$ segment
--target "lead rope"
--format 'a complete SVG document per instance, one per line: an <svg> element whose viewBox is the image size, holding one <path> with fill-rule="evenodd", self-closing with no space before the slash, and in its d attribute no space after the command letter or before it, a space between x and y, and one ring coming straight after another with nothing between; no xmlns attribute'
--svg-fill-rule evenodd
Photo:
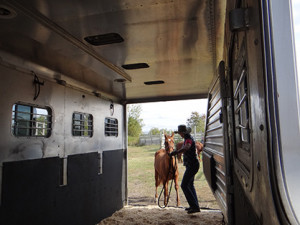
<svg viewBox="0 0 300 225"><path fill-rule="evenodd" d="M223 216L222 221L222 225L226 225L224 214L222 212L222 218Z"/></svg>
<svg viewBox="0 0 300 225"><path fill-rule="evenodd" d="M163 187L160 193L158 200L158 206L161 208L166 208L169 202L169 199L171 194L172 186L175 176L175 170L177 166L177 162L175 157L175 166L173 172L173 178L170 185L169 192L166 205L162 206L160 204L160 200L162 193L165 188L165 184L163 184ZM167 174L170 174L171 173L172 161L173 156L171 157L170 158L169 173Z"/></svg>

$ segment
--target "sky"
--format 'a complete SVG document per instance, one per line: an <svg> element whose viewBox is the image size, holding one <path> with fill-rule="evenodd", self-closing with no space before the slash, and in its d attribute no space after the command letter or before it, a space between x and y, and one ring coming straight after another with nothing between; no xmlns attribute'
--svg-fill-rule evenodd
<svg viewBox="0 0 300 225"><path fill-rule="evenodd" d="M197 112L201 115L206 114L207 106L207 99L197 99L195 100L173 101L158 102L152 103L145 103L141 104L142 110L140 118L143 119L143 123L144 125L142 129L144 133L148 133L151 128L155 128L171 130L177 130L177 126L181 124L186 124L188 118L190 118L192 112Z"/></svg>
<svg viewBox="0 0 300 225"><path fill-rule="evenodd" d="M141 119L143 119L143 132L148 133L151 128L155 128L172 130L176 130L179 124L186 124L188 118L190 118L192 112L196 111L201 115L206 114L207 106L207 99L198 99L196 100L172 101L164 102L160 102L139 104L142 106ZM296 46L295 46L297 58L298 65L300 65L300 0L291 0L293 6L294 28L295 42ZM300 71L300 68L297 69Z"/></svg>

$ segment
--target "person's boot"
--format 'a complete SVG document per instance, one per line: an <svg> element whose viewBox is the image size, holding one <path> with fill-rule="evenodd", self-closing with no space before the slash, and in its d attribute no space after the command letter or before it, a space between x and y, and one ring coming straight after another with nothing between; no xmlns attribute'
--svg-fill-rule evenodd
<svg viewBox="0 0 300 225"><path fill-rule="evenodd" d="M200 212L200 208L191 208L186 212L189 214Z"/></svg>

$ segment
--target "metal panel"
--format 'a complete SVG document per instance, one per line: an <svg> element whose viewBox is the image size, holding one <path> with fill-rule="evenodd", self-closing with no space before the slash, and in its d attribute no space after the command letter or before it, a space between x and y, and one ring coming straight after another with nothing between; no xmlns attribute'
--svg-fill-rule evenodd
<svg viewBox="0 0 300 225"><path fill-rule="evenodd" d="M129 102L196 98L205 97L215 73L216 62L222 59L224 50L223 46L224 22L225 17L226 1L221 0L209 1L190 0L182 1L170 1L162 0L152 1L135 0L126 2L118 0L88 0L84 1L78 0L69 1L53 0L29 0L25 1L19 0L6 1L0 0L1 7L11 9L14 13L14 17L0 18L0 47L2 51L20 57L23 61L23 66L40 74L52 70L48 75L52 78L66 80L67 84L81 82L89 86L89 89L118 100L125 100ZM95 46L88 43L85 37L116 33L123 38L123 42L100 46ZM124 64L148 63L149 68L130 70L123 69ZM165 84L151 85L145 85L144 82L162 80ZM11 58L4 58L4 62L11 62Z"/></svg>
<svg viewBox="0 0 300 225"><path fill-rule="evenodd" d="M33 83L34 75L29 71L23 71L7 66L0 65L1 76L5 78L5 82L1 82L0 87L1 96L0 101L2 106L0 110L1 117L0 124L2 128L2 135L0 139L0 184L2 179L2 163L7 162L54 157L66 158L70 155L87 153L92 152L104 152L108 150L126 149L126 126L126 117L124 117L125 110L125 106L117 103L113 103L113 111L111 107L112 102L90 94L82 90L78 90L52 82L48 79L41 78L44 83L40 90L39 97L33 101L34 93L34 87ZM17 137L13 135L11 130L12 116L12 109L14 104L19 102L37 106L46 106L51 108L52 113L52 131L50 137ZM94 125L93 137L81 137L72 135L72 114L76 112L88 113L93 115ZM117 137L113 136L108 137L104 135L105 129L105 117L117 118L118 122L118 130L119 134ZM60 182L64 184L68 182L64 176ZM66 170L63 171L62 174L66 174ZM124 172L126 168L124 166L123 171Z"/></svg>
<svg viewBox="0 0 300 225"><path fill-rule="evenodd" d="M270 19L270 15L264 15L260 17L262 11L268 12L270 8L263 6L266 1L257 1L247 0L238 2L241 4L233 4L229 11L239 8L244 9L248 8L249 16L249 25L248 29L243 29L228 33L227 40L231 39L228 55L228 77L229 75L228 84L231 88L229 95L231 101L230 118L230 132L232 132L231 145L232 161L231 159L234 211L234 224L287 224L280 219L280 215L285 209L280 206L281 201L276 193L276 189L274 172L271 158L274 153L273 144L268 140L277 139L278 137L269 136L273 131L266 129L268 118L272 120L272 115L267 112L270 105L266 104L266 99L269 94L265 85L270 82L264 76L270 72L268 67L264 72L265 66L269 66L269 59L263 58L271 51L270 46L264 46L266 37L261 33L265 28L269 33L270 25L265 26L262 30L261 24L266 22ZM275 96L281 96L279 92L275 92ZM277 9L280 14L283 13L281 9Z"/></svg>
<svg viewBox="0 0 300 225"><path fill-rule="evenodd" d="M242 35L242 41L241 46L237 47L237 57L234 64L233 69L233 88L234 110L236 141L236 148L234 152L235 160L235 171L243 184L245 185L246 189L251 190L253 183L252 181L253 177L253 171L252 167L253 163L252 150L253 148L251 147L252 141L251 142L252 136L250 131L251 129L251 122L250 97L249 77L248 73L249 70L247 62L246 37Z"/></svg>
<svg viewBox="0 0 300 225"><path fill-rule="evenodd" d="M40 158L45 157L53 157L58 156L63 157L74 154L125 148L124 139L125 128L121 125L125 122L123 116L125 106L115 103L114 104L113 116L110 108L111 102L86 93L81 90L77 90L57 84L46 79L40 78L46 83L41 88L39 97L34 102L33 98L34 88L32 84L34 78L33 74L18 71L14 69L5 67L0 65L0 69L1 73L6 75L5 82L1 82L1 92L3 97L0 99L1 107L0 112L3 116L0 122L4 132L0 139L0 162ZM38 138L16 137L11 134L12 105L19 102L40 106L47 106L51 108L53 113L52 117L53 121L52 132L50 138ZM75 112L87 113L93 115L94 129L92 137L80 137L72 135L72 114ZM105 136L105 117L117 118L119 125L119 134L117 138L113 136L109 137Z"/></svg>
<svg viewBox="0 0 300 225"><path fill-rule="evenodd" d="M4 163L3 170L3 201L0 208L0 224L11 225L25 224L38 225L62 225L67 224L80 225L84 224L93 225L97 223L123 207L122 181L123 177L123 149L103 152L103 173L99 175L99 160L97 152L73 155L68 157L68 185L60 185L60 172L61 168L60 159L56 157L44 159L38 159Z"/></svg>
<svg viewBox="0 0 300 225"><path fill-rule="evenodd" d="M208 105L204 146L203 162L204 168L204 173L215 196L227 221L228 221L228 187L226 175L225 154L227 143L227 117L226 110L225 87L225 72L224 61L219 64L218 76L215 80L209 92L208 99Z"/></svg>
<svg viewBox="0 0 300 225"><path fill-rule="evenodd" d="M291 224L300 224L300 199L299 190L300 180L298 174L300 167L300 156L299 152L300 140L300 125L299 120L300 116L299 83L299 50L295 51L299 44L299 39L297 26L293 27L292 14L292 6L297 1L275 1L265 0L265 6L271 8L269 13L266 9L264 12L267 18L266 23L270 23L273 27L269 30L265 30L268 40L272 46L272 49L267 56L270 70L268 75L269 83L269 101L273 108L270 113L270 122L273 135L272 140L273 147L272 151L275 161L274 165L276 173L276 180L278 187L277 193L280 194L280 201L277 200L278 207L281 212L283 207ZM296 11L293 18L297 18ZM296 61L296 52L298 60L298 64ZM294 41L294 31L296 36ZM281 138L276 138L278 136Z"/></svg>

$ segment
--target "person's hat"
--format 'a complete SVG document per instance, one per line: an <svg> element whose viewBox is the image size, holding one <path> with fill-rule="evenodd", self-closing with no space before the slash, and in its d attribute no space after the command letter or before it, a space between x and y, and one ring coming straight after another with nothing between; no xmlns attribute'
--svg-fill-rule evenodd
<svg viewBox="0 0 300 225"><path fill-rule="evenodd" d="M191 132L191 128L190 127L186 127L186 125L179 125L178 128L178 130L173 132L178 133L190 133Z"/></svg>

